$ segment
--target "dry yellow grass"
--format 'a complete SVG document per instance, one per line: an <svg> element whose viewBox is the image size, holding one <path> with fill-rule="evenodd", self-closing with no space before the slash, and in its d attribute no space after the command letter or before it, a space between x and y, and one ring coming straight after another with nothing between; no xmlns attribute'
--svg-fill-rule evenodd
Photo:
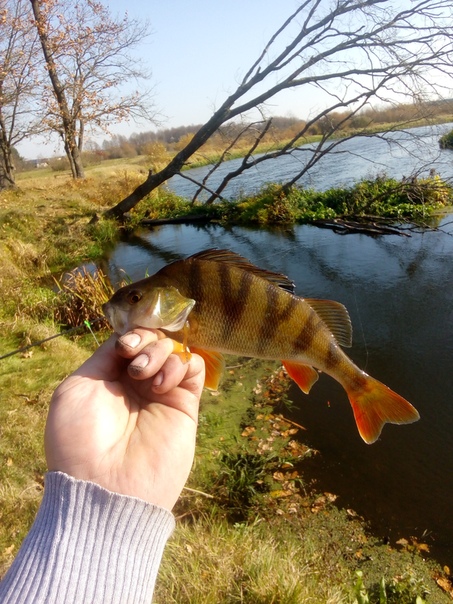
<svg viewBox="0 0 453 604"><path fill-rule="evenodd" d="M408 567L416 581L408 584L424 595L426 584L432 593L425 601L440 604L451 600L439 590L430 575L430 568L419 556L401 555L375 543L365 535L363 528L335 510L281 517L272 516L256 504L255 516L266 520L232 523L225 520L229 513L216 500L206 499L205 505L197 506L198 519L180 525L166 552L155 598L156 603L200 604L244 602L249 604L319 602L333 604L354 603L354 571L360 566L368 585L377 586L383 574L389 579L407 574ZM104 242L114 233L104 226L104 231L88 228L91 215L109 205L115 190L119 196L140 176L141 166L134 166L136 176L121 176L120 163L90 171L86 182L74 182L66 176L48 174L23 176L19 181L21 190L0 193L0 354L57 333L58 329L53 320L53 277L101 253ZM56 385L85 359L96 346L95 340L56 339L0 361L0 577L8 567L33 520L42 494L43 475L46 469L43 451L43 433L49 400ZM252 396L252 385L248 391L232 376L223 395L214 398L209 395L204 399L203 416L206 421L200 426L197 462L191 485L195 489L214 490L216 469L212 466L206 467L207 447L225 443L232 447L240 441L241 412ZM256 386L257 370L253 367L247 380ZM220 400L223 396L228 402L228 414ZM217 457L211 448L210 458L215 465ZM399 604L413 600L391 600ZM107 170L120 170L112 175Z"/></svg>

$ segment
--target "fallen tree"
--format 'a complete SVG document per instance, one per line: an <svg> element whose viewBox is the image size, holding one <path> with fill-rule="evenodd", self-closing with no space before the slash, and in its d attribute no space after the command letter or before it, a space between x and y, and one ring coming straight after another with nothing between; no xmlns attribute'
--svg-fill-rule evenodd
<svg viewBox="0 0 453 604"><path fill-rule="evenodd" d="M321 138L316 144L304 148L304 159L299 172L286 184L291 187L326 154L336 152L347 139L353 136L370 136L371 117L360 129L341 139L336 137L339 131L373 101L388 102L411 98L420 111L415 118L427 117L427 106L419 99L440 97L442 90L436 79L436 74L444 77L453 73L453 67L450 56L453 10L451 0L421 0L417 2L394 0L338 0L329 6L320 0L305 0L271 37L260 55L247 71L236 89L162 170L148 173L147 179L125 198L106 212L107 216L119 218L136 206L145 196L176 174L183 175L190 159L222 125L257 112L262 116L260 127L254 122L256 134L238 169L228 173L204 203L211 204L220 199L227 182L259 164L300 150L314 126L321 130ZM306 91L307 100L313 87L325 97L325 107L313 112L309 119L301 123L299 130L279 149L272 149L261 155L256 155L256 149L272 121L266 117L266 103L287 90ZM199 188L206 189L206 182L198 182ZM244 131L249 137L250 129L245 125Z"/></svg>

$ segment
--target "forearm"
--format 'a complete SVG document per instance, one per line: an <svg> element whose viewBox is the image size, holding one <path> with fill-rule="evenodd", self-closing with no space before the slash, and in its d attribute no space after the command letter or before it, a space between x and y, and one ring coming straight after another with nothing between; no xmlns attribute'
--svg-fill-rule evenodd
<svg viewBox="0 0 453 604"><path fill-rule="evenodd" d="M9 571L0 585L0 602L7 604L50 604L68 602L72 604L132 603L137 604L151 602L154 585L165 544L174 527L174 518L170 512L141 500L112 493L92 483L76 480L62 473L47 473L43 501L34 523Z"/></svg>

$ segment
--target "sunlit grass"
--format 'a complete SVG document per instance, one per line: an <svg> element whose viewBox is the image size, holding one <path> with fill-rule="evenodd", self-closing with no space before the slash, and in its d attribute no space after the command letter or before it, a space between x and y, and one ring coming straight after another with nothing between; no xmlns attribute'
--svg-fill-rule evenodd
<svg viewBox="0 0 453 604"><path fill-rule="evenodd" d="M48 406L52 392L62 379L83 362L89 353L74 343L62 338L58 338L39 346L0 361L0 577L11 562L34 518L42 496L43 475L46 470L43 447L43 435ZM21 346L43 339L56 332L49 327L39 326L32 322L19 321L8 328L3 325L0 336L2 354L12 351Z"/></svg>
<svg viewBox="0 0 453 604"><path fill-rule="evenodd" d="M274 472L286 438L273 440L271 450L262 455L259 443L266 440L265 424L273 414L265 410L268 402L258 399L257 379L276 370L276 364L236 358L228 367L219 393L203 393L195 463L188 486L175 510L179 518L177 529L166 551L155 595L155 603L305 603L354 604L357 569L361 570L371 604L375 604L382 576L388 586L398 583L399 597L425 596L427 585L432 594L425 597L428 603L443 604L451 600L434 583L431 567L417 554L396 552L367 536L363 525L330 505L312 506L310 493L304 494L302 469L290 469L295 476L287 487ZM117 225L109 221L89 222L143 177L143 168L138 161L125 173L124 160L113 160L109 166L93 166L84 182L75 182L66 175L40 173L20 180L21 191L4 191L0 197L0 356L58 334L61 324L96 315L110 290L106 282L82 271L68 285L67 297L59 307L55 282L66 272L96 257L119 236ZM44 472L43 432L51 394L60 381L83 362L97 345L90 334L74 338L58 337L0 360L0 577L8 567L33 520L41 498ZM144 205L143 214L161 204L160 212L178 213L186 209L182 202L159 192ZM264 417L256 428L257 440L243 436L260 415ZM301 445L296 461L302 463L306 449ZM274 216L286 208L274 208Z"/></svg>
<svg viewBox="0 0 453 604"><path fill-rule="evenodd" d="M315 542L294 530L291 526L280 523L279 531L270 531L265 522L258 519L255 523L231 525L222 520L205 517L191 523L179 525L166 550L158 580L155 598L155 603L201 604L246 602L252 604L278 602L284 604L299 604L305 602L325 602L331 604L346 602L347 587L344 591L338 585L349 578L345 569L334 570L331 576L320 575L318 561L322 555L321 551L315 553Z"/></svg>
<svg viewBox="0 0 453 604"><path fill-rule="evenodd" d="M56 282L59 289L54 306L54 318L57 323L71 327L77 327L89 323L93 323L93 328L98 329L108 327L108 323L103 314L102 306L114 293L113 287L105 274L100 269L88 270L85 266L66 274L62 282Z"/></svg>

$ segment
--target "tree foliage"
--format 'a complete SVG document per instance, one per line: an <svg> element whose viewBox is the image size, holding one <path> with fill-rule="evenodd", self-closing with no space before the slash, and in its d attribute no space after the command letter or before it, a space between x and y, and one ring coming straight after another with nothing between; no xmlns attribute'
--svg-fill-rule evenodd
<svg viewBox="0 0 453 604"><path fill-rule="evenodd" d="M149 174L147 180L127 197L108 211L109 215L120 216L131 209L146 195L175 174L185 176L182 170L189 160L221 126L257 110L264 122L250 146L239 169L229 174L206 201L211 203L219 198L228 181L260 163L282 155L292 154L304 144L311 128L321 125L321 140L311 148L306 148L300 171L288 185L293 184L326 153L331 152L343 142L334 136L347 123L352 121L372 100L381 102L412 101L415 107L423 107L425 98L439 98L441 85L452 73L451 51L453 7L450 0L337 0L328 3L321 0L304 0L271 37L256 60L245 72L237 88L214 112L211 117L163 169ZM314 89L323 93L325 104L298 127L283 148L256 157L255 149L270 125L266 115L266 104L287 90L304 90L308 99Z"/></svg>
<svg viewBox="0 0 453 604"><path fill-rule="evenodd" d="M46 110L45 121L49 129L61 136L74 178L84 176L82 156L86 128L107 130L109 126L133 117L153 119L150 91L142 87L132 92L124 92L124 84L145 79L150 75L141 61L132 55L134 48L149 35L149 26L146 21L132 20L126 15L121 18L112 18L107 6L93 0L82 0L72 3L61 0L30 0L33 9L35 24L40 40L50 82L43 90L42 102Z"/></svg>
<svg viewBox="0 0 453 604"><path fill-rule="evenodd" d="M31 24L30 6L28 0L0 0L0 189L10 188L15 186L13 146L25 138L39 132L41 127L39 117L36 111L36 92L39 79L39 70L37 60L37 43L36 34Z"/></svg>

